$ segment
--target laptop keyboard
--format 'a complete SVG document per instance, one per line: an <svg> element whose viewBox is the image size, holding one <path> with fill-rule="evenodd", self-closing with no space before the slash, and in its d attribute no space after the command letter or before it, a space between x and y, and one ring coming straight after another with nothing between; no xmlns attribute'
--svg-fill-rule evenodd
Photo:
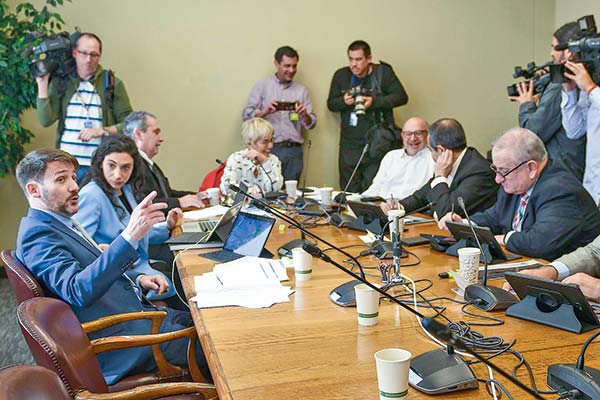
<svg viewBox="0 0 600 400"><path fill-rule="evenodd" d="M204 221L185 222L182 226L182 232L211 232L218 223L218 220L202 220Z"/></svg>

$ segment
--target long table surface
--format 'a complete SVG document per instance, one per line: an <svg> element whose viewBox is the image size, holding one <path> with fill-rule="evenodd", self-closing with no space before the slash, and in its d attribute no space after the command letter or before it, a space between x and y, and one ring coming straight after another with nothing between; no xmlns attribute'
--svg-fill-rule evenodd
<svg viewBox="0 0 600 400"><path fill-rule="evenodd" d="M296 289L288 303L277 304L267 309L249 309L238 307L198 309L193 301L188 303L221 400L230 399L379 399L374 354L379 349L394 347L406 348L415 356L440 347L426 335L415 317L401 307L388 301L381 302L378 324L372 327L358 326L355 307L341 308L330 301L329 291L352 278L321 260L313 259L312 280L295 283L293 270L288 270L289 281L283 283ZM547 365L558 363L575 363L582 345L591 333L577 334L506 316L502 310L486 314L504 319L505 325L491 327L471 326L486 336L500 335L506 342L517 341L513 348L521 353L531 365L539 389L548 390L545 382ZM434 284L422 294L428 298L447 297L464 300L450 290L456 286L453 280L438 278L438 273L458 268L458 259L433 250L427 244L408 248L420 258L419 265L402 267L401 272L414 280L428 278ZM203 250L191 250L179 256L177 263L187 300L195 295L193 277L212 270L214 262L198 256ZM358 237L362 232L321 225L310 230L339 247L362 243ZM299 233L278 220L266 246L275 255L280 245L299 237ZM435 303L448 307L444 314L453 321L486 322L463 313L459 304L443 300ZM480 383L478 389L439 395L442 399L489 399L484 384ZM408 227L405 237L416 236L422 233L442 234L432 222ZM495 377L505 385L515 399L528 399L529 395L496 373ZM600 368L600 357L593 343L586 353L586 365ZM509 354L494 358L494 362L509 371L519 361ZM487 367L475 363L473 369L478 378L490 378ZM432 397L410 387L409 394L410 399L423 399ZM378 260L369 256L359 259L364 266L375 266ZM355 256L366 247L351 247L346 250ZM526 371L522 367L517 376L528 384ZM340 262L347 258L328 250L329 255ZM433 315L432 311L419 307L419 311L427 315ZM416 259L411 255L403 264L413 263ZM490 284L501 285L502 280L492 280ZM395 288L395 293L406 293L402 288ZM381 282L375 277L369 277L371 282ZM374 275L377 270L367 270ZM425 283L416 286L423 289ZM470 311L479 312L473 306Z"/></svg>

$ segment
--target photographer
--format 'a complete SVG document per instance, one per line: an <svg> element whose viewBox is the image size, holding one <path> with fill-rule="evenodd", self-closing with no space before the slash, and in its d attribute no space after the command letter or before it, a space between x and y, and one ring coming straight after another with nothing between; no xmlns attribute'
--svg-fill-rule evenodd
<svg viewBox="0 0 600 400"><path fill-rule="evenodd" d="M571 81L562 84L563 88L561 106L563 126L569 138L580 138L586 135L587 141L583 184L598 205L600 199L600 149L598 142L600 138L600 90L597 83L593 81L584 64L567 61L566 68L571 72L565 72L564 76Z"/></svg>
<svg viewBox="0 0 600 400"><path fill-rule="evenodd" d="M91 156L100 143L101 137L117 133L120 129L120 124L132 110L124 84L109 71L105 71L99 64L102 50L102 41L94 33L82 33L76 42L72 53L77 69L68 76L66 81L50 80L49 74L36 78L38 90L37 107L37 114L41 125L46 127L58 120L57 137L57 147L75 156L80 166L76 173L79 182L90 168Z"/></svg>
<svg viewBox="0 0 600 400"><path fill-rule="evenodd" d="M522 81L516 85L519 95L509 98L519 103L519 110L518 119L520 127L526 128L537 134L545 144L549 157L554 160L565 169L573 173L579 181L583 180L585 149L585 138L569 139L563 129L560 109L561 97L561 85L557 83L548 83L541 90L537 104L534 97L533 78L529 85ZM570 51L558 49L559 44L578 39L581 34L578 24L574 22L569 22L555 31L552 39L550 55L554 64L562 64L566 62Z"/></svg>
<svg viewBox="0 0 600 400"><path fill-rule="evenodd" d="M332 79L327 103L330 111L341 113L341 133L339 155L339 165L340 189L345 187L361 155L362 150L367 140L367 135L372 128L382 122L388 126L394 126L393 108L408 103L408 97L401 83L390 66L385 64L372 64L371 48L366 42L358 40L350 44L347 51L349 63L349 67L344 67L336 71ZM365 156L352 183L347 189L351 192L362 192L368 188L377 172L381 159L391 148L387 148L380 152L380 156L372 157L369 153ZM364 115L360 115L355 108L356 99L352 94L348 93L350 89L358 87L367 89L369 93L362 96L364 100Z"/></svg>
<svg viewBox="0 0 600 400"><path fill-rule="evenodd" d="M313 129L317 121L308 92L305 86L293 81L297 71L299 56L296 50L288 46L284 46L277 49L274 56L275 74L256 83L249 96L247 104L242 113L243 122L256 117L262 118L270 122L274 129L274 141L273 153L280 159L282 166L282 172L285 180L299 180L303 167L303 150L302 146L304 142L303 129Z"/></svg>

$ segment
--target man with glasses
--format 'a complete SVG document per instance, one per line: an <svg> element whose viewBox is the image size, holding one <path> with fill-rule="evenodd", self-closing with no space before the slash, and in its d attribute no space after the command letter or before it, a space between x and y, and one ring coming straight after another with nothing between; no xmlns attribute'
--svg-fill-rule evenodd
<svg viewBox="0 0 600 400"><path fill-rule="evenodd" d="M457 206L457 198L462 196L469 213L485 209L493 204L499 186L492 180L493 174L489 167L490 163L475 149L467 146L465 133L463 127L457 120L450 118L443 118L433 123L429 128L428 147L435 162L434 175L427 183L411 195L400 200L391 200L381 206L385 212L402 206L406 212L421 208L432 202L431 212L436 218L441 217L453 210L462 213Z"/></svg>
<svg viewBox="0 0 600 400"><path fill-rule="evenodd" d="M403 126L401 135L403 143L403 148L389 151L382 160L377 173L370 187L362 193L362 197L379 197L387 199L393 198L401 199L413 193L427 182L434 175L435 163L432 158L431 153L427 147L428 123L420 117L414 117L407 120Z"/></svg>
<svg viewBox="0 0 600 400"><path fill-rule="evenodd" d="M495 173L495 182L501 185L496 202L492 207L471 217L477 225L489 227L496 236L498 242L505 245L508 250L523 255L551 260L587 244L600 234L600 213L592 198L575 177L548 158L547 152L541 139L535 133L523 128L513 128L505 133L497 140L492 149L492 169ZM449 212L439 223L440 228L445 229L447 220L461 221L460 216Z"/></svg>
<svg viewBox="0 0 600 400"><path fill-rule="evenodd" d="M94 33L82 33L76 41L72 54L76 64L76 70L63 82L49 81L49 74L36 78L38 90L37 105L37 114L41 125L46 127L58 120L57 137L56 146L75 156L80 166L77 172L78 182L88 172L91 161L91 156L100 143L101 137L117 133L121 130L121 123L132 110L124 84L111 71L103 69L99 64L102 51L102 42Z"/></svg>

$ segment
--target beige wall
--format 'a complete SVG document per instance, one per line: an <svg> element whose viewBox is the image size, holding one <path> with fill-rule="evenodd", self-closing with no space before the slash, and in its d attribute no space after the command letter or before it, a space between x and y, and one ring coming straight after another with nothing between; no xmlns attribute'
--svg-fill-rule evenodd
<svg viewBox="0 0 600 400"><path fill-rule="evenodd" d="M583 16L593 14L596 20L596 24L600 26L600 2L597 0L556 0L555 25L558 27L569 21L574 21Z"/></svg>
<svg viewBox="0 0 600 400"><path fill-rule="evenodd" d="M376 0L369 2L354 0L307 0L297 3L268 0L250 2L234 1L181 0L168 2L153 0L75 0L60 9L69 30L75 26L97 33L104 41L103 64L115 70L125 82L134 107L156 113L167 137L158 160L176 188L197 188L205 173L216 166L213 159L226 157L241 146L239 130L241 109L254 82L273 72L272 56L278 45L289 44L300 52L300 68L296 79L308 86L319 121L315 130L308 134L313 143L308 180L311 185L337 184L337 155L339 115L327 111L326 101L330 80L334 71L347 63L345 49L352 40L362 38L372 45L375 60L381 59L393 65L409 94L409 104L396 110L396 120L400 124L411 115L419 115L431 121L444 116L455 117L464 124L470 144L485 152L494 136L516 124L516 105L507 101L505 86L511 82L512 67L534 60L539 63L546 61L549 39L555 24L554 2L542 0ZM0 179L1 222L0 247L13 247L18 221L27 207L12 178ZM54 129L40 129L33 113L27 113L28 126L38 135L29 148L53 145Z"/></svg>

